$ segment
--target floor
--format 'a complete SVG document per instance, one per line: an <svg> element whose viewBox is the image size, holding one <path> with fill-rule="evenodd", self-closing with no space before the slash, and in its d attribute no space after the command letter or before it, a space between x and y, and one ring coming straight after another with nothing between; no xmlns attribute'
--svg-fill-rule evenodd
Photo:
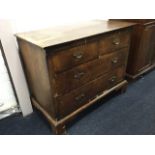
<svg viewBox="0 0 155 155"><path fill-rule="evenodd" d="M79 116L73 123L68 125L67 134L70 135L155 135L155 71L152 71L139 79L135 82L131 83L128 87L127 92L123 94L117 93L112 97L110 96L103 100L100 100L97 105L91 107ZM44 117L37 111L34 111L34 113L27 117L23 118L21 114L19 114L0 120L0 134L3 135L34 135L48 135L53 134L48 123Z"/></svg>

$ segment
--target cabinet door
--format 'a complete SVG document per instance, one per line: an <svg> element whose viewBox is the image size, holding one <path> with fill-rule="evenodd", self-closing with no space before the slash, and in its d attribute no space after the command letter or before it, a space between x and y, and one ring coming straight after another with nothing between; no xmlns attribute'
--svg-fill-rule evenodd
<svg viewBox="0 0 155 155"><path fill-rule="evenodd" d="M155 25L151 25L149 28L150 34L151 32L150 42L150 46L149 51L151 52L151 56L150 54L151 58L150 57L151 61L151 64L155 64Z"/></svg>
<svg viewBox="0 0 155 155"><path fill-rule="evenodd" d="M145 69L151 65L152 50L151 50L152 30L153 30L152 27L148 26L143 28L145 29L144 30L141 38L140 49L139 47L140 53L138 56L138 70L139 72Z"/></svg>

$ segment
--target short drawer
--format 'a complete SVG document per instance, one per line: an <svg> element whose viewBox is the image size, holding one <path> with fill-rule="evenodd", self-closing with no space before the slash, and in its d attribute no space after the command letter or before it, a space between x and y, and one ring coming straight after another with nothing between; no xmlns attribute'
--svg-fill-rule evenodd
<svg viewBox="0 0 155 155"><path fill-rule="evenodd" d="M102 54L108 53L114 51L115 51L121 48L129 46L130 39L130 35L129 31L119 31L114 33L108 34L99 38L98 46L99 50L99 53Z"/></svg>
<svg viewBox="0 0 155 155"><path fill-rule="evenodd" d="M90 100L94 98L105 90L110 88L111 87L112 87L118 83L123 80L124 72L125 69L123 68L119 68L116 70L112 72L114 73L110 73L106 75L100 77L95 80L94 80L83 86L63 96L58 98L57 100L58 104L59 118L61 118L73 112L77 109L81 107L81 106L85 104Z"/></svg>
<svg viewBox="0 0 155 155"><path fill-rule="evenodd" d="M81 65L65 72L59 74L55 74L55 81L57 94L60 95L67 93L72 90L79 87L84 84L108 72L110 72L109 71L121 66L125 66L126 62L127 62L128 50L127 48L124 49L119 50L119 52L115 53L113 51L113 53L101 56L99 58L89 62Z"/></svg>
<svg viewBox="0 0 155 155"><path fill-rule="evenodd" d="M49 55L49 60L50 64L56 73L62 72L80 64L84 63L90 60L92 60L96 58L98 54L97 49L97 43L95 40L94 42L90 42L85 44L80 45L70 48L64 50L58 51L50 56Z"/></svg>

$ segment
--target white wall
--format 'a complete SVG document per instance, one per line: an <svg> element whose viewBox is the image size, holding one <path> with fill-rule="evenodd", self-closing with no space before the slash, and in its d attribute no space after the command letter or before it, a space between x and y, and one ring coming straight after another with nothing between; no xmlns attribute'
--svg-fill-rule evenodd
<svg viewBox="0 0 155 155"><path fill-rule="evenodd" d="M60 21L55 19L57 19L56 17L53 19L40 19L42 20L34 19L36 20L30 19L25 19L11 20L11 22L14 34L15 33L29 31L38 30L36 29L41 29L51 27L53 27L67 25L74 24L78 23L92 20L96 19L100 19L99 18L89 19L90 18L86 19L80 19L82 20L78 19L72 19L72 20L67 18ZM103 19L106 20L108 19Z"/></svg>
<svg viewBox="0 0 155 155"><path fill-rule="evenodd" d="M5 63L5 62L2 55L2 51L0 48L0 113L6 111L11 108L16 107L17 107L17 101L16 101L12 86L11 87L11 82L9 76Z"/></svg>
<svg viewBox="0 0 155 155"><path fill-rule="evenodd" d="M31 113L32 112L32 108L31 103L29 97L28 91L25 79L21 65L19 57L18 52L16 41L12 31L11 22L7 20L0 20L0 39L1 39L4 50L7 60L8 63L15 87L19 102L23 115L25 116Z"/></svg>

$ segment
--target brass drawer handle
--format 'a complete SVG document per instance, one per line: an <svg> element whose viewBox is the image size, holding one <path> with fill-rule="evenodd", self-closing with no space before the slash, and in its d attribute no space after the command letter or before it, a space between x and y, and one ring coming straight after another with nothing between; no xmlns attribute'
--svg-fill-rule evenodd
<svg viewBox="0 0 155 155"><path fill-rule="evenodd" d="M117 64L118 62L118 58L114 58L112 61L113 64Z"/></svg>
<svg viewBox="0 0 155 155"><path fill-rule="evenodd" d="M76 97L75 98L76 101L81 101L85 96L85 94L82 94Z"/></svg>
<svg viewBox="0 0 155 155"><path fill-rule="evenodd" d="M113 40L113 44L115 45L119 45L120 44L120 40L121 39L117 38Z"/></svg>
<svg viewBox="0 0 155 155"><path fill-rule="evenodd" d="M83 58L83 52L77 52L73 54L73 57L77 60L79 60Z"/></svg>
<svg viewBox="0 0 155 155"><path fill-rule="evenodd" d="M117 78L116 76L113 76L108 80L112 83L116 82Z"/></svg>
<svg viewBox="0 0 155 155"><path fill-rule="evenodd" d="M121 43L119 42L113 41L114 46L115 45L119 45Z"/></svg>
<svg viewBox="0 0 155 155"><path fill-rule="evenodd" d="M76 79L80 79L81 77L85 75L85 73L84 72L80 72L74 75L75 80Z"/></svg>

